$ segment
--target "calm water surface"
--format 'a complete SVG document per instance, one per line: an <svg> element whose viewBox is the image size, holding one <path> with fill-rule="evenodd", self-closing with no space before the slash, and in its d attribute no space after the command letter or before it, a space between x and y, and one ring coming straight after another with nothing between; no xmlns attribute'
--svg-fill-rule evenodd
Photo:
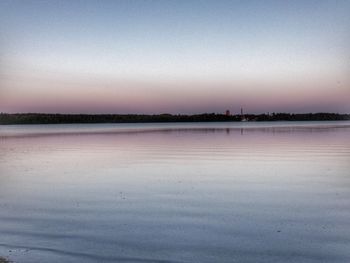
<svg viewBox="0 0 350 263"><path fill-rule="evenodd" d="M286 123L271 123L134 124L60 125L0 126L0 255L18 262L225 262L350 262L350 122L303 122Z"/></svg>

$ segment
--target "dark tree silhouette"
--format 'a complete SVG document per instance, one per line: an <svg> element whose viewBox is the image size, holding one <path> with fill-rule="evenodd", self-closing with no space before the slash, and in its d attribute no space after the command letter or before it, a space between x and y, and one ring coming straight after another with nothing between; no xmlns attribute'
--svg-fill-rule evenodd
<svg viewBox="0 0 350 263"><path fill-rule="evenodd" d="M148 123L153 122L157 123L162 122L221 122L229 121L232 122L237 121L241 121L241 115L232 115L208 113L193 115L173 115L169 114L149 115L127 114L53 114L31 113L22 113L14 114L0 113L0 124L52 124L75 123ZM324 113L309 113L301 114L279 113L274 113L272 114L245 114L245 118L250 121L311 121L350 120L350 114Z"/></svg>

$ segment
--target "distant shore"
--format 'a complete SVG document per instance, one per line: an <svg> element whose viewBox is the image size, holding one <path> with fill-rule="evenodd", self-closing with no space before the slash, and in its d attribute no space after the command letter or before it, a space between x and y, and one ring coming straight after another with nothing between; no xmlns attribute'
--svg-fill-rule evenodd
<svg viewBox="0 0 350 263"><path fill-rule="evenodd" d="M171 123L176 122L229 122L252 121L329 121L350 120L350 114L326 113L306 113L302 114L284 113L260 114L230 115L211 113L207 113L191 115L183 115L161 114L155 115L133 114L54 114L32 113L18 113L14 114L0 113L0 124L6 125L11 124L58 124L81 123L162 123L167 122Z"/></svg>

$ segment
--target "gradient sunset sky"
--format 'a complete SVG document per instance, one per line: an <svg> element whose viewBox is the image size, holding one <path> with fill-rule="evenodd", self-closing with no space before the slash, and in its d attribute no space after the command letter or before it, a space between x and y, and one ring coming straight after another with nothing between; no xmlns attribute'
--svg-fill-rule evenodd
<svg viewBox="0 0 350 263"><path fill-rule="evenodd" d="M234 114L242 107L249 113L270 112L335 112L350 113L350 1L324 1L320 0L290 1L93 1L30 1L0 0L0 112L91 113L186 113L223 112L229 108Z"/></svg>

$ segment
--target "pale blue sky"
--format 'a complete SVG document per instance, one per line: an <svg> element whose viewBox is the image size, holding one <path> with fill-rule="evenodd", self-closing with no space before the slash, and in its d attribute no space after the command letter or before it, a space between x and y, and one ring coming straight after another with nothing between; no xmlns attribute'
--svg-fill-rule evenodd
<svg viewBox="0 0 350 263"><path fill-rule="evenodd" d="M226 108L238 109L242 103L253 111L350 111L350 105L343 98L350 95L348 78L350 35L350 1L142 1L11 1L1 0L0 5L1 88L0 111L94 112L184 112L220 111ZM39 97L49 102L44 104Z"/></svg>

